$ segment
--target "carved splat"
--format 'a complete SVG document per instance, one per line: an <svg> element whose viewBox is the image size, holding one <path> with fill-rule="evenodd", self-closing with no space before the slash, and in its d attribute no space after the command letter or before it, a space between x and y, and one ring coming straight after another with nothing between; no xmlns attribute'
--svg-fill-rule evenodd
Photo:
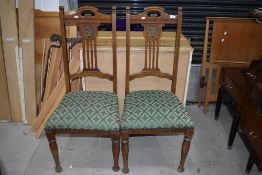
<svg viewBox="0 0 262 175"><path fill-rule="evenodd" d="M129 82L137 78L142 78L148 76L155 76L160 78L164 78L168 79L172 81L171 86L171 90L174 94L176 90L177 71L179 56L180 39L182 22L182 8L178 8L178 15L173 15L166 13L164 8L158 7L154 7L149 7L144 9L144 11L136 15L131 15L129 6L126 9L126 74L125 93L127 94L129 91ZM173 74L162 72L159 68L159 53L160 41L162 30L165 25L176 25L175 29L176 33L175 38L174 59L173 64ZM130 74L130 36L131 30L130 25L136 24L142 25L144 29L143 32L145 43L145 65L143 69L139 72L134 73Z"/></svg>
<svg viewBox="0 0 262 175"><path fill-rule="evenodd" d="M60 18L61 36L63 56L63 64L65 76L66 86L66 90L68 93L71 89L70 81L81 78L90 76L99 78L106 79L113 82L113 90L116 94L117 90L117 74L116 67L117 69L116 54L116 8L114 5L112 8L112 14L110 15L99 12L97 8L89 6L85 6L78 9L75 14L65 15L62 7L59 14ZM112 50L113 66L113 70L112 74L101 72L98 67L97 54L97 48L96 39L98 35L98 29L101 24L106 25L112 26ZM69 49L79 42L83 43L82 44L83 54L83 69L75 73L69 75L69 68L68 68L70 57L69 55L70 53ZM81 38L74 41L69 47L66 43L66 33L65 26L76 26Z"/></svg>
<svg viewBox="0 0 262 175"><path fill-rule="evenodd" d="M161 36L162 30L163 25L159 24L145 24L143 25L144 29L145 45L145 65L143 70L145 71L152 70L159 70L158 64L159 52L159 41Z"/></svg>
<svg viewBox="0 0 262 175"><path fill-rule="evenodd" d="M83 60L84 70L87 70L98 71L97 62L97 49L96 42L97 32L97 28L98 24L91 24L89 25L78 25L79 29L82 40L83 52Z"/></svg>

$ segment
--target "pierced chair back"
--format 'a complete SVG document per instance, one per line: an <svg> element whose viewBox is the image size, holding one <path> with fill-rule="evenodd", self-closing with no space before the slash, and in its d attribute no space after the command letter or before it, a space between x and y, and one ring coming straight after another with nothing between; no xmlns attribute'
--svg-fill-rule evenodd
<svg viewBox="0 0 262 175"><path fill-rule="evenodd" d="M164 8L158 7L151 7L145 8L143 12L137 15L130 15L130 7L127 7L126 10L126 71L125 94L129 93L129 84L132 80L148 76L155 76L160 78L164 78L168 79L172 81L171 86L171 90L174 94L176 92L176 88L177 72L179 57L180 40L182 21L182 7L178 8L178 15L170 15L166 13ZM176 25L175 31L176 33L174 55L173 69L173 73L171 74L163 72L159 69L159 54L160 40L163 29L167 25ZM145 43L144 46L145 48L144 67L141 71L136 73L130 74L130 34L131 30L129 26L133 24L138 24L142 26L144 30L143 29L143 34Z"/></svg>
<svg viewBox="0 0 262 175"><path fill-rule="evenodd" d="M116 8L114 5L112 8L112 14L110 15L104 14L99 12L97 8L89 6L82 7L77 10L75 14L67 15L64 14L64 8L60 6L60 14L59 12L61 35L61 40L63 56L64 74L65 74L66 90L67 92L71 91L71 87L70 82L76 79L89 76L105 79L113 82L113 92L117 93L117 72L116 49ZM97 53L97 44L98 30L100 26L105 25L112 25L112 47L113 69L113 74L104 73L98 68ZM81 38L83 62L83 70L73 74L69 74L69 66L68 47L66 41L66 26L76 26L79 34Z"/></svg>

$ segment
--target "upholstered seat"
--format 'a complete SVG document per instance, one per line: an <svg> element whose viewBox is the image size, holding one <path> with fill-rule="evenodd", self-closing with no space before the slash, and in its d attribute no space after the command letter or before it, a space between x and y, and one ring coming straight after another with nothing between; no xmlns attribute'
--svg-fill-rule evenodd
<svg viewBox="0 0 262 175"><path fill-rule="evenodd" d="M118 103L118 99L115 93L100 91L83 91L79 92L70 92L65 95L57 108L48 121L45 127L47 129L76 129L91 130L114 131L118 131L119 129Z"/></svg>
<svg viewBox="0 0 262 175"><path fill-rule="evenodd" d="M191 117L179 100L173 93L167 91L157 90L149 90L145 91L133 91L126 95L124 109L122 117L121 126L122 130L129 129L127 130L138 129L149 129L172 128L193 128L193 122Z"/></svg>

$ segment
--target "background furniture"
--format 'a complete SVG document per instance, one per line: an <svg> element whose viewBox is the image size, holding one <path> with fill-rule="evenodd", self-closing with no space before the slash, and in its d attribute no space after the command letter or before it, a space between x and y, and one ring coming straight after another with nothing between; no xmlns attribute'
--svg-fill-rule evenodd
<svg viewBox="0 0 262 175"><path fill-rule="evenodd" d="M64 15L64 8L60 6L60 12L59 14L60 20L62 53L63 57L63 66L64 74L62 77L65 81L65 86L60 89L61 92L65 88L66 93L61 101L55 110L51 115L45 126L46 136L49 142L50 149L54 159L56 172L61 172L62 168L59 161L58 150L56 140L56 134L83 135L88 135L100 137L110 137L112 141L112 149L114 160L113 170L118 172L119 168L118 162L120 146L120 123L117 92L117 79L116 44L116 7L112 6L112 15L106 15L101 13L94 7L87 6L77 10L75 14L69 15ZM111 74L103 72L98 65L98 60L96 46L97 30L101 24L105 25L106 24L112 26L112 53L112 57L113 61L111 65L112 72ZM81 43L83 47L82 58L83 64L82 69L77 72L72 74L69 69L69 65L70 59L68 46L66 40L66 26L77 26L81 37ZM104 79L109 81L113 84L112 89L113 92L97 91L89 91L71 92L71 83L76 79L82 78L85 77L92 77Z"/></svg>
<svg viewBox="0 0 262 175"><path fill-rule="evenodd" d="M254 163L256 163L259 170L262 170L262 153L261 149L262 143L261 137L262 131L261 127L262 121L261 115L262 107L262 83L261 79L262 71L261 67L262 65L262 59L252 61L249 67L241 68L234 68L230 67L221 69L221 74L220 79L221 87L220 87L217 101L215 115L215 119L218 119L218 117L222 101L224 103L233 117L233 121L231 127L228 144L228 148L231 149L235 136L238 130L240 135L246 146L250 154L246 169L246 172L249 173Z"/></svg>
<svg viewBox="0 0 262 175"><path fill-rule="evenodd" d="M182 18L182 8L178 8L178 14L175 16L167 14L163 8L157 7L151 7L145 8L143 12L137 15L130 15L130 8L127 6L126 13L126 68L125 91L126 96L125 98L124 109L121 121L121 139L123 162L123 172L128 174L129 170L128 166L129 138L130 136L139 135L165 135L170 134L174 135L179 134L184 135L184 139L181 152L181 160L177 169L180 172L184 171L184 164L190 145L194 130L192 118L190 116L175 94L178 76L177 75L178 70L180 41ZM161 63L165 61L166 58L159 54L160 48L160 38L164 25L176 25L175 42L175 47L173 52L172 65L171 73L162 67ZM137 70L131 67L139 63L129 57L133 53L133 49L130 45L130 31L131 25L141 25L144 29L143 34L145 43L144 48L144 55L139 58L145 62L139 65L143 68ZM129 85L139 79L143 81L149 81L152 76L159 78L166 79L170 81L169 91L159 90L153 90L154 86L148 86L148 90L135 89Z"/></svg>
<svg viewBox="0 0 262 175"><path fill-rule="evenodd" d="M221 66L246 66L254 59L262 57L262 52L261 48L262 42L262 25L254 19L250 18L237 18L207 17L206 22L205 39L203 53L199 91L199 97L198 101L200 106L203 98L204 100L204 112L206 112L209 101L216 101L219 87L219 78ZM211 28L213 29L212 36L208 34ZM211 48L207 47L210 43Z"/></svg>
<svg viewBox="0 0 262 175"><path fill-rule="evenodd" d="M240 71L244 68L242 67L224 67L221 69L220 82L220 86L218 95L217 100L215 114L215 120L218 120L220 109L222 102L225 104L233 119L231 126L228 143L228 149L231 149L232 146L234 141L235 136L238 130L241 112L242 111L244 102L248 95L250 90L251 85L250 84L245 76Z"/></svg>
<svg viewBox="0 0 262 175"><path fill-rule="evenodd" d="M246 169L246 172L249 173L254 163L256 163L257 166L260 171L262 171L262 126L262 83L258 83L253 86L252 90L248 99L246 99L243 112L241 117L240 126L240 132L239 130L240 135L246 146L247 147L250 154Z"/></svg>

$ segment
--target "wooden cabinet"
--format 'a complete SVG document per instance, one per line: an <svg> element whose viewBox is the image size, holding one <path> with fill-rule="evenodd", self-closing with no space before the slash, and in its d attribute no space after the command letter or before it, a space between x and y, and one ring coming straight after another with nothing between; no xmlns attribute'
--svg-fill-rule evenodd
<svg viewBox="0 0 262 175"><path fill-rule="evenodd" d="M242 75L241 70L244 68L242 67L227 67L221 69L221 74L220 81L221 87L222 87L228 92L231 97L232 101L233 104L231 104L237 112L241 113L242 106L246 97L250 90L250 85L248 81L245 76Z"/></svg>
<svg viewBox="0 0 262 175"><path fill-rule="evenodd" d="M251 93L248 99L247 98L244 104L242 115L240 123L240 135L247 147L250 153L250 156L257 165L259 170L262 170L262 117L262 88L257 85L255 85L252 89ZM251 165L249 169L247 167L247 173L251 169L252 165Z"/></svg>
<svg viewBox="0 0 262 175"><path fill-rule="evenodd" d="M239 127L239 119L240 121L240 126L239 133L247 148L250 154L246 169L246 172L249 173L254 163L256 163L259 170L262 170L262 105L262 83L255 83L248 78L248 69L244 69L239 67L229 68L222 68L221 71L220 82L221 86L219 90L216 107L215 115L215 119L218 119L220 109L222 101L225 104L233 118L230 131L228 144L228 148L231 149L235 136ZM259 74L256 75L259 76Z"/></svg>
<svg viewBox="0 0 262 175"><path fill-rule="evenodd" d="M231 68L227 67L229 68L222 68L221 70L220 83L221 87L219 89L215 113L215 120L218 120L220 109L222 102L225 104L230 113L233 118L229 135L228 145L228 149L231 149L236 134L239 126L239 122L241 114L243 107L244 100L246 99L249 93L250 86L251 86L247 79L243 74L241 71L244 68L238 67Z"/></svg>

